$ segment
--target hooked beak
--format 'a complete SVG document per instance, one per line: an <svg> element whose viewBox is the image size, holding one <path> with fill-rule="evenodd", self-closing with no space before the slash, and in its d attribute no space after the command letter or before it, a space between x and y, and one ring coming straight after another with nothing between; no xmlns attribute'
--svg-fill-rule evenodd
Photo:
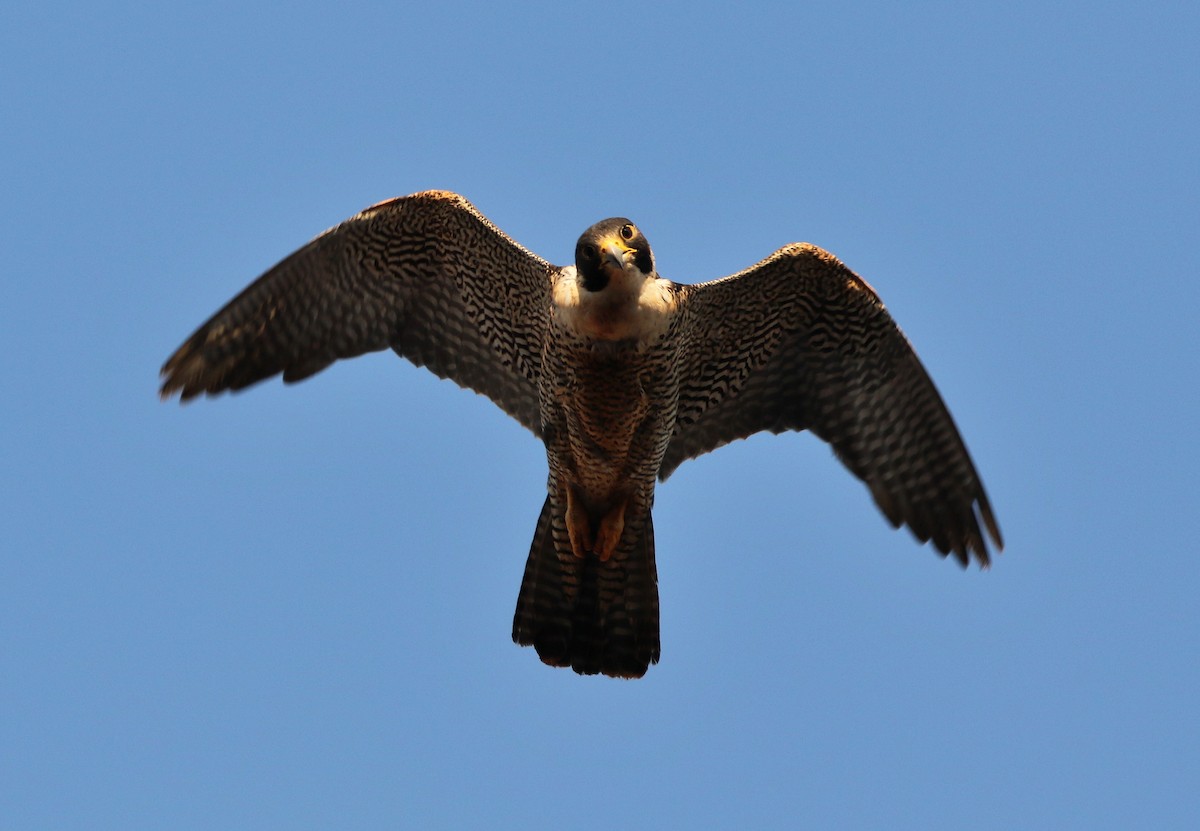
<svg viewBox="0 0 1200 831"><path fill-rule="evenodd" d="M603 240L600 245L600 249L602 256L602 267L613 267L620 271L624 271L628 257L632 254L632 250L624 245L623 241L616 237L610 237Z"/></svg>

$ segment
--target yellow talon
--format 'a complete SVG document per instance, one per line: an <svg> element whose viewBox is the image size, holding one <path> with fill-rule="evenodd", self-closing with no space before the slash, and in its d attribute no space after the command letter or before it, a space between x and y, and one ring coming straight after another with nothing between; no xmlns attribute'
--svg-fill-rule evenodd
<svg viewBox="0 0 1200 831"><path fill-rule="evenodd" d="M613 554L620 542L624 527L624 516L628 500L624 498L602 518L596 537L596 553L602 562L606 562Z"/></svg>
<svg viewBox="0 0 1200 831"><path fill-rule="evenodd" d="M591 553L593 545L589 518L581 500L577 497L573 486L568 485L566 491L567 501L566 522L569 539L575 556L581 559Z"/></svg>

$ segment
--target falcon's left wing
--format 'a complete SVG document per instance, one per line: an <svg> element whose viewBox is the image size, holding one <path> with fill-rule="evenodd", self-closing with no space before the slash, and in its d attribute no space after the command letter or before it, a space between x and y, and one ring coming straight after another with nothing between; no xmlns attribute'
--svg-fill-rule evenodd
<svg viewBox="0 0 1200 831"><path fill-rule="evenodd" d="M540 433L537 387L542 342L548 318L550 282L555 267L526 250L496 228L463 197L445 191L431 191L380 203L327 231L265 273L198 329L163 365L162 397L178 392L183 400L243 388L281 372L286 383L305 379L337 360L388 348L442 377L486 395L535 434Z"/></svg>
<svg viewBox="0 0 1200 831"><path fill-rule="evenodd" d="M983 567L990 562L980 520L999 549L1002 538L981 481L951 417L923 366L871 287L828 252L804 243L785 247L749 269L718 281L682 288L683 346L678 420L659 473L664 480L683 461L759 431L810 430L829 443L846 466L868 486L877 504L893 525L907 524L921 541L932 539L942 555L952 553L965 566L972 552Z"/></svg>

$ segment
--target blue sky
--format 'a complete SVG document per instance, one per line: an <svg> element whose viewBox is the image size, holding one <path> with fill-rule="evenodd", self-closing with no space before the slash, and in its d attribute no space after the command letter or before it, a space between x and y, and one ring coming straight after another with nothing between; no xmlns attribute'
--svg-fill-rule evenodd
<svg viewBox="0 0 1200 831"><path fill-rule="evenodd" d="M0 411L0 825L12 829L613 827L786 828L1191 828L1200 809L1197 519L1197 218L1200 214L1200 12L1188 3L791 4L431 4L329 5L32 4L19 0L0 13L4 402ZM826 246L874 285L914 344L954 413L987 486L1008 546L990 572L962 571L888 526L861 487L811 435L752 438L686 465L659 491L655 511L663 621L663 662L634 683L551 670L510 642L511 615L546 476L541 445L492 405L385 353L342 364L296 387L270 381L244 394L180 406L157 401L157 367L194 328L252 278L320 231L379 199L434 187L460 191L520 242L554 262L569 262L577 234L602 216L628 215L647 233L665 277L692 283L734 272L792 240Z"/></svg>

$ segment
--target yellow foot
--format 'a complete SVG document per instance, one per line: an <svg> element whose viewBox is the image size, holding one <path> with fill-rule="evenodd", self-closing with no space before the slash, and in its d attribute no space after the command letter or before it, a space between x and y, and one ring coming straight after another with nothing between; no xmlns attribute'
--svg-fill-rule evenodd
<svg viewBox="0 0 1200 831"><path fill-rule="evenodd" d="M624 526L624 515L628 501L627 497L616 504L601 520L596 537L595 552L602 562L607 562L617 547L622 537Z"/></svg>
<svg viewBox="0 0 1200 831"><path fill-rule="evenodd" d="M566 521L567 529L574 556L582 559L592 551L593 544L589 518L580 498L576 494L575 487L568 485L566 491L567 500Z"/></svg>

